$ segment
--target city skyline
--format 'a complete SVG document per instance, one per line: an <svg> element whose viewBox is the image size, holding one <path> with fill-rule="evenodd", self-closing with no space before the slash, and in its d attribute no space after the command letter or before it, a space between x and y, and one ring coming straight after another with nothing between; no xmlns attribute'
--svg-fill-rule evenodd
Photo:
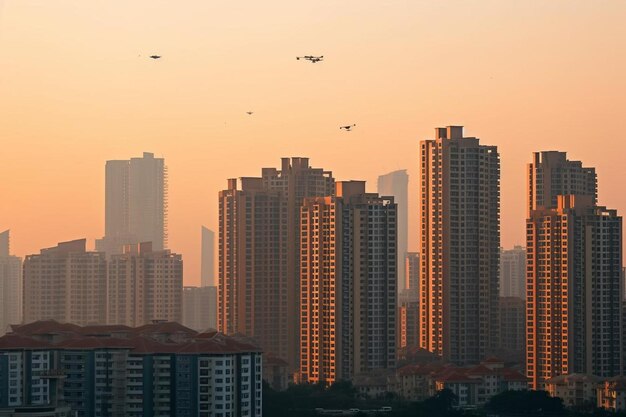
<svg viewBox="0 0 626 417"><path fill-rule="evenodd" d="M216 196L225 178L252 174L283 156L303 156L333 170L337 178L366 180L372 192L378 174L405 168L413 179L418 173L418 144L436 125L465 124L468 133L497 146L502 156L502 247L509 248L524 242L525 197L521 191L525 183L524 167L533 151L558 149L597 168L600 184L599 201L621 212L626 208L626 195L620 191L625 143L619 139L624 124L620 111L626 104L626 86L621 77L626 69L626 59L615 52L626 48L626 31L620 23L626 4L614 2L598 7L584 1L556 1L549 4L499 4L473 1L454 5L392 2L383 6L374 1L296 5L280 0L267 5L209 5L193 0L183 9L141 0L129 6L115 3L96 5L58 1L54 5L23 1L4 1L0 35L2 95L0 105L3 147L12 155L0 168L0 193L12 196L14 204L0 206L0 229L12 229L13 253L22 257L44 247L86 236L91 248L104 229L104 161L152 152L167 159L170 170L169 247L187 258L185 285L199 285L201 252L196 238L198 225L217 228ZM409 189L409 250L417 250L417 190L414 183ZM304 66L293 58L304 53L325 54L324 62ZM339 132L338 125L358 123L353 132ZM443 18L455 28L449 31L437 30ZM164 56L157 63L143 58L153 52ZM454 59L459 65L434 65Z"/></svg>

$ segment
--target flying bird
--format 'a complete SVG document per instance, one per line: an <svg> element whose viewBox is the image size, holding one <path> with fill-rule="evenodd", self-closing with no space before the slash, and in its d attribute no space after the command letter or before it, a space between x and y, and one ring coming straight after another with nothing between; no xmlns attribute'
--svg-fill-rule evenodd
<svg viewBox="0 0 626 417"><path fill-rule="evenodd" d="M246 114L251 115L253 115L254 112L250 111L247 111Z"/></svg>
<svg viewBox="0 0 626 417"><path fill-rule="evenodd" d="M306 60L312 63L315 63L323 61L324 57L325 56L318 56L306 55L308 56L296 57L297 60Z"/></svg>
<svg viewBox="0 0 626 417"><path fill-rule="evenodd" d="M148 57L154 60L157 60L161 58L161 56L159 55L151 55Z"/></svg>
<svg viewBox="0 0 626 417"><path fill-rule="evenodd" d="M347 125L338 127L342 130L348 131L349 132L354 127L356 127L356 124L352 124L354 125Z"/></svg>

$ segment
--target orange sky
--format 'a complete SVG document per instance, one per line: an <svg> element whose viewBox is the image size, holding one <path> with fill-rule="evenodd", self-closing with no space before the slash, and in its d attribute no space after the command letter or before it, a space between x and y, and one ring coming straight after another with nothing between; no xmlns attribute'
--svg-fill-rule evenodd
<svg viewBox="0 0 626 417"><path fill-rule="evenodd" d="M23 256L60 241L86 237L91 241L103 235L104 164L107 159L125 159L149 151L166 158L170 174L170 248L184 254L186 284L198 284L200 225L216 228L218 192L230 177L258 175L262 166L278 166L281 156L309 156L313 165L332 170L338 179L366 179L373 192L377 175L405 167L416 178L419 139L431 138L434 126L465 124L467 134L499 147L502 161L502 242L505 247L524 241L525 166L534 150L563 150L598 170L600 203L623 211L626 207L625 179L626 103L626 2L615 0L482 0L397 0L238 1L226 0L104 0L0 0L0 230L11 228L13 252ZM316 65L294 60L300 54L324 54L327 61ZM339 132L339 124L358 123L357 131ZM415 250L418 232L413 221L409 241ZM164 56L159 62L144 57L154 52ZM413 198L411 212L415 221L417 207Z"/></svg>

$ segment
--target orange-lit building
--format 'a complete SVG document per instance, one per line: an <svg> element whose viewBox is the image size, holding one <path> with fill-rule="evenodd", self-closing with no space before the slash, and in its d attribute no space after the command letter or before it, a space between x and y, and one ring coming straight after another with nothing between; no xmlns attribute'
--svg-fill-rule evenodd
<svg viewBox="0 0 626 417"><path fill-rule="evenodd" d="M499 305L498 274L500 239L500 161L497 147L481 145L478 138L464 137L462 126L450 126L446 128L436 128L436 139L422 141L420 145L420 251L421 270L419 300L420 347L442 356L445 360L460 364L476 364L498 348L499 321L498 317Z"/></svg>
<svg viewBox="0 0 626 417"><path fill-rule="evenodd" d="M262 177L247 177L240 180L240 190L236 179L228 180L228 189L219 192L219 262L218 329L227 334L242 333L257 340L265 351L287 361L292 371L298 369L299 325L299 279L300 207L305 197L330 196L334 195L334 180L331 172L309 166L309 158L282 158L282 168L262 168Z"/></svg>
<svg viewBox="0 0 626 417"><path fill-rule="evenodd" d="M396 361L396 333L397 263L396 246L397 212L393 197L382 197L366 193L364 181L337 182L336 197L305 198L301 211L301 240L300 249L301 258L300 368L299 376L302 382L324 382L329 384L340 379L351 379L356 375L372 371L394 368Z"/></svg>
<svg viewBox="0 0 626 417"><path fill-rule="evenodd" d="M568 161L566 152L554 151L533 152L533 162L528 164L527 171L528 190L527 201L527 214L529 218L533 210L544 208L556 208L558 195L586 195L591 197L594 205L597 201L597 176L594 168L583 166L581 161Z"/></svg>
<svg viewBox="0 0 626 417"><path fill-rule="evenodd" d="M557 196L557 208L535 208L527 222L527 336L526 360L527 374L534 389L543 389L546 381L560 375L575 374L587 374L602 377L610 377L621 374L621 295L623 291L621 279L622 263L622 220L615 211L594 205L595 195Z"/></svg>

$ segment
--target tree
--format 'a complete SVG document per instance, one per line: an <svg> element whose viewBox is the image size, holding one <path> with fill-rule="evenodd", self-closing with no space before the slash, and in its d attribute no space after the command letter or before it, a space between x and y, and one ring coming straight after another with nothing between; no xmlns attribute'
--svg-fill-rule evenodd
<svg viewBox="0 0 626 417"><path fill-rule="evenodd" d="M527 414L560 415L565 414L565 410L562 399L555 397L550 397L546 391L526 391L506 391L491 398L485 407L488 411L501 414Z"/></svg>

